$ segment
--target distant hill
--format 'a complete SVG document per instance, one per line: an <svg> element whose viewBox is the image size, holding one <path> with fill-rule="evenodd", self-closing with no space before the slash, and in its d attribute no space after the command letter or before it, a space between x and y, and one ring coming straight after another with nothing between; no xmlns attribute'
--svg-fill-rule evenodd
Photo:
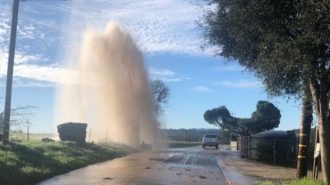
<svg viewBox="0 0 330 185"><path fill-rule="evenodd" d="M214 134L219 136L222 135L220 131L220 129L198 129L192 128L194 129L163 129L161 130L163 134L164 135L171 141L176 141L195 142L200 142L202 137L206 134Z"/></svg>

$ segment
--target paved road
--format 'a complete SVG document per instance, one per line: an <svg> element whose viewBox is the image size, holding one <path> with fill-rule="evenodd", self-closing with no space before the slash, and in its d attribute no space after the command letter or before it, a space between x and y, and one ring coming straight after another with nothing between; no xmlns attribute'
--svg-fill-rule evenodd
<svg viewBox="0 0 330 185"><path fill-rule="evenodd" d="M48 180L41 183L38 185L123 185L227 185L225 178L217 163L217 159L216 159L218 151L212 149L203 151L200 147L197 147L192 148L169 150L158 152L150 152L133 154L126 157L120 158L114 160L93 165L80 169L71 172Z"/></svg>

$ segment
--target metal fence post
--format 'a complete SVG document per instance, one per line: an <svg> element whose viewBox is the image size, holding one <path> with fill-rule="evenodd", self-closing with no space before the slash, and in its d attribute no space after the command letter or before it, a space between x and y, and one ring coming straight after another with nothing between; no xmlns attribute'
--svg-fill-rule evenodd
<svg viewBox="0 0 330 185"><path fill-rule="evenodd" d="M250 136L248 136L247 141L247 158L250 159Z"/></svg>
<svg viewBox="0 0 330 185"><path fill-rule="evenodd" d="M275 167L276 163L276 139L273 139L273 164Z"/></svg>

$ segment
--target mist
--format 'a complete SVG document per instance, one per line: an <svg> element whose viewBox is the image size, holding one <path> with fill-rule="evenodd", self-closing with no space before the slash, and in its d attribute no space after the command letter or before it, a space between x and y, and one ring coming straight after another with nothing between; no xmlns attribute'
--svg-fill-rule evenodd
<svg viewBox="0 0 330 185"><path fill-rule="evenodd" d="M56 107L56 119L59 124L65 122L83 122L88 124L88 131L91 131L90 136L92 141L101 141L106 139L110 141L127 144L138 148L143 143L151 144L155 146L159 143L159 125L156 119L153 108L153 100L148 78L148 74L143 62L143 55L137 47L129 34L121 29L118 24L111 22L106 27L104 31L99 31L90 28L83 33L80 48L76 50L79 52L75 58L69 66L78 73L77 83L73 84L63 84L58 89L58 103Z"/></svg>

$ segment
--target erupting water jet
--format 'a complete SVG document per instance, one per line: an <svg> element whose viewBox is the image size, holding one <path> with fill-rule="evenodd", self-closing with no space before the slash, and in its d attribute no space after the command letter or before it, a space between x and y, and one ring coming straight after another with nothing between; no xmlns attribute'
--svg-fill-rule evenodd
<svg viewBox="0 0 330 185"><path fill-rule="evenodd" d="M91 133L93 140L99 141L106 138L113 141L127 144L136 147L140 146L142 143L157 144L159 135L159 127L154 114L153 107L153 100L148 78L148 75L143 63L143 56L128 33L122 31L116 23L110 23L106 28L104 32L100 32L93 30L89 30L84 33L80 51L79 65L72 65L74 69L78 72L78 83L74 85L64 85L59 88L59 104L57 107L58 121L65 122L87 122L91 129Z"/></svg>

